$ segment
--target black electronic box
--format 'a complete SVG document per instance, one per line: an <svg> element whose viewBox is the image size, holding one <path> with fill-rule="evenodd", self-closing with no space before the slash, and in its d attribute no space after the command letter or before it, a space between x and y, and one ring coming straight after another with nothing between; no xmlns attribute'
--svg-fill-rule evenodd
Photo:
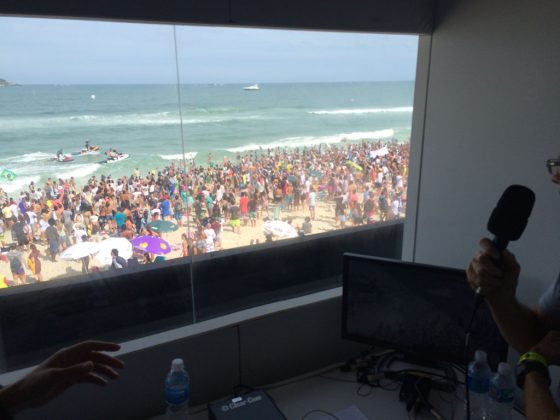
<svg viewBox="0 0 560 420"><path fill-rule="evenodd" d="M250 393L215 403L209 404L209 416L210 420L260 420L264 419L269 420L286 420L286 418L282 413L268 394L262 390L257 390Z"/></svg>

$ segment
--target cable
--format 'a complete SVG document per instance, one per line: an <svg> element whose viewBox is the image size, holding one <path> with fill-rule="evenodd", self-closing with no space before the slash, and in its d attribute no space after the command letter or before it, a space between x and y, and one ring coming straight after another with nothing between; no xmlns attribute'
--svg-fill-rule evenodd
<svg viewBox="0 0 560 420"><path fill-rule="evenodd" d="M325 414L332 418L336 420L341 420L340 418L333 414L329 412L320 409L317 409L309 411L301 418L301 420L305 420L308 416L314 413L318 413Z"/></svg>
<svg viewBox="0 0 560 420"><path fill-rule="evenodd" d="M356 394L361 397L368 397L372 394L373 390L374 387L368 384L361 384L356 391ZM361 389L367 387L368 387L368 391L369 392L365 393L360 392Z"/></svg>
<svg viewBox="0 0 560 420"><path fill-rule="evenodd" d="M391 371L385 371L386 373L397 374L414 374L418 373L419 375L426 376L436 377L448 380L457 384L464 385L465 383L464 381L460 381L456 376L443 375L426 371L419 369L401 369L403 370Z"/></svg>
<svg viewBox="0 0 560 420"><path fill-rule="evenodd" d="M470 420L470 393L468 383L468 368L470 336L472 327L474 320L476 314L484 298L482 294L476 292L473 308L469 322L465 331L465 337L464 354L463 358L466 364L464 372L465 372L466 403L465 407L466 411L466 420Z"/></svg>
<svg viewBox="0 0 560 420"><path fill-rule="evenodd" d="M513 410L517 412L524 417L526 416L524 411L520 408L514 405L513 408Z"/></svg>
<svg viewBox="0 0 560 420"><path fill-rule="evenodd" d="M349 383L356 384L356 380L346 379L331 377L324 375L319 375L319 377L330 380L334 381L343 382Z"/></svg>
<svg viewBox="0 0 560 420"><path fill-rule="evenodd" d="M261 386L257 386L257 388L265 390L269 390L288 385L296 383L301 382L308 379L319 376L323 373L330 371L336 368L344 365L344 363L335 363L337 364L330 365L324 368L320 369L298 376L299 377L289 379L284 381L280 381L269 385Z"/></svg>
<svg viewBox="0 0 560 420"><path fill-rule="evenodd" d="M256 391L256 389L248 385L242 384L237 384L233 389L233 396L236 397L252 392ZM238 391L240 388L246 390L244 391Z"/></svg>

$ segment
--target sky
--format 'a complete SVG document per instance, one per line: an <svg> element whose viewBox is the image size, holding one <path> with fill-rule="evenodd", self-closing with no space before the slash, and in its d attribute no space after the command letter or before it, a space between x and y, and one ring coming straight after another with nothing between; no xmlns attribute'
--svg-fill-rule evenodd
<svg viewBox="0 0 560 420"><path fill-rule="evenodd" d="M358 81L412 81L415 77L418 36L396 35L230 28L205 26L176 26L179 73L181 83L339 82ZM21 84L68 84L175 83L177 79L173 31L173 25L123 23L68 20L0 17L0 78Z"/></svg>

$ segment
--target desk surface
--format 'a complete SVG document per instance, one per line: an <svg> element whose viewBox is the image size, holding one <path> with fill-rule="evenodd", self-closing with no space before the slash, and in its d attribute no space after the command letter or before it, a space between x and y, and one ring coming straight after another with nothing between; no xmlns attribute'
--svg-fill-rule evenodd
<svg viewBox="0 0 560 420"><path fill-rule="evenodd" d="M297 378L272 387L263 387L275 401L288 420L301 420L305 415L305 420L328 420L334 418L323 412L335 414L353 405L357 407L366 418L372 420L396 420L400 419L407 420L414 418L420 420L435 418L427 412L408 416L404 403L399 402L399 384L388 385L392 382L387 380L388 390L361 385L355 382L355 373L344 373L336 369L303 379ZM465 418L464 406L465 388L461 385L454 394L437 391L431 391L430 400L445 420L457 420ZM208 420L208 412L204 410L189 417L190 420ZM513 420L525 418L514 411ZM198 412L197 407L193 407L193 411ZM165 417L157 417L158 420Z"/></svg>

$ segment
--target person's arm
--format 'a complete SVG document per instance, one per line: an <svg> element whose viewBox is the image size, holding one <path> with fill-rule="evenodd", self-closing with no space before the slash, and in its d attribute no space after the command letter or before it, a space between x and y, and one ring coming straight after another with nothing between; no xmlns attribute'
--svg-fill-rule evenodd
<svg viewBox="0 0 560 420"><path fill-rule="evenodd" d="M534 310L522 304L513 296L496 296L487 298L487 302L490 308L492 315L507 343L521 353L525 353L533 346L542 339L548 330L538 310Z"/></svg>
<svg viewBox="0 0 560 420"><path fill-rule="evenodd" d="M474 290L480 289L490 307L493 317L506 341L520 353L524 353L541 340L549 329L538 311L530 309L519 302L515 296L520 268L513 254L506 250L500 255L499 251L493 246L489 239L485 238L480 241L482 250L473 258L467 270L467 275L469 283ZM499 259L500 263L496 263Z"/></svg>
<svg viewBox="0 0 560 420"><path fill-rule="evenodd" d="M124 367L124 363L120 360L104 353L106 351L115 351L121 348L119 344L97 341L87 341L60 350L17 382L4 388L0 389L0 412L13 415L26 408L41 406L61 394L68 388L78 383L90 383L101 386L105 386L109 383L106 378L115 379L119 376L116 370Z"/></svg>
<svg viewBox="0 0 560 420"><path fill-rule="evenodd" d="M560 410L557 406L550 391L550 381L545 373L537 371L531 371L526 374L523 387L524 391L526 418L529 420L545 420L560 419ZM546 361L548 365L560 365L560 331L551 330L542 340L532 347L530 351L539 355Z"/></svg>
<svg viewBox="0 0 560 420"><path fill-rule="evenodd" d="M525 403L525 412L527 420L556 420L560 419L560 411L555 403L549 388L549 382L543 375L537 372L529 372L525 379L524 393Z"/></svg>

